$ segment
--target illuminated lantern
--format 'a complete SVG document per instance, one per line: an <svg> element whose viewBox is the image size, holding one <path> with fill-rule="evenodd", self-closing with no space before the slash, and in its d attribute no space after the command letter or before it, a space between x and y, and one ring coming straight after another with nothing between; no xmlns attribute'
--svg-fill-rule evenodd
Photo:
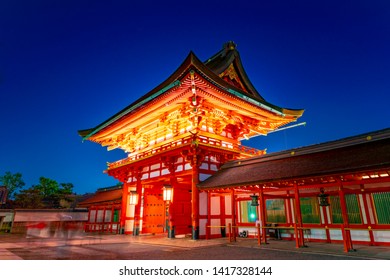
<svg viewBox="0 0 390 280"><path fill-rule="evenodd" d="M129 204L132 205L137 205L138 203L139 196L137 192L135 191L130 191L130 200Z"/></svg>
<svg viewBox="0 0 390 280"><path fill-rule="evenodd" d="M329 203L329 195L324 193L324 189L322 187L320 190L320 194L318 195L319 199L319 205L322 206L327 206L331 205Z"/></svg>
<svg viewBox="0 0 390 280"><path fill-rule="evenodd" d="M252 200L251 202L251 206L257 206L259 205L258 200L258 196L254 194L255 195L252 195L250 196Z"/></svg>
<svg viewBox="0 0 390 280"><path fill-rule="evenodd" d="M172 186L168 185L164 185L163 190L163 199L164 201L170 203L168 202L172 202L173 198L173 190Z"/></svg>

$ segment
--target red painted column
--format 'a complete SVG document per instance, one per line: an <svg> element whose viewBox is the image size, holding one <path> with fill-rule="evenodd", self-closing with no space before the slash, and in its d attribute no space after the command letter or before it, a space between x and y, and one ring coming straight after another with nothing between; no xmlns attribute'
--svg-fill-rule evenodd
<svg viewBox="0 0 390 280"><path fill-rule="evenodd" d="M90 226L91 220L90 221L91 217L91 211L93 208L93 206L89 208L88 211L88 219L85 225L84 229L86 232L90 231L90 228L91 224Z"/></svg>
<svg viewBox="0 0 390 280"><path fill-rule="evenodd" d="M297 248L305 246L304 245L304 240L302 226L302 218L300 205L299 190L298 186L295 182L294 184L295 202L295 232L296 246Z"/></svg>
<svg viewBox="0 0 390 280"><path fill-rule="evenodd" d="M199 192L197 186L199 182L199 169L197 161L197 156L193 154L192 175L192 184L191 188L192 194L191 192L192 198L192 239L195 240L199 239Z"/></svg>
<svg viewBox="0 0 390 280"><path fill-rule="evenodd" d="M94 231L98 231L99 229L97 219L99 208L100 207L96 207L95 217L94 220L95 220Z"/></svg>
<svg viewBox="0 0 390 280"><path fill-rule="evenodd" d="M124 233L125 229L125 223L127 218L126 211L127 213L128 201L129 192L128 189L128 183L124 183L123 185L122 194L121 212L120 221L120 226L121 230L120 233Z"/></svg>
<svg viewBox="0 0 390 280"><path fill-rule="evenodd" d="M106 222L105 223L106 210L106 206L104 206L103 211L102 226L102 232L106 231L105 230Z"/></svg>
<svg viewBox="0 0 390 280"><path fill-rule="evenodd" d="M234 189L232 189L231 194L231 202L232 220L232 240L235 241L236 241L236 232L237 228L236 227L236 206L235 193Z"/></svg>
<svg viewBox="0 0 390 280"><path fill-rule="evenodd" d="M207 192L207 217L206 234L206 239L209 239L211 235L211 227L210 229L211 223L211 193L209 192Z"/></svg>
<svg viewBox="0 0 390 280"><path fill-rule="evenodd" d="M329 206L320 206L320 210L322 211L324 217L324 221L323 221L325 228L326 237L326 241L327 243L331 243L330 234L329 227L328 229L329 224L328 215L328 210Z"/></svg>
<svg viewBox="0 0 390 280"><path fill-rule="evenodd" d="M225 200L225 196L223 195L221 195L219 196L220 200L220 217L221 233L221 237L226 237L226 213L225 208L226 210Z"/></svg>
<svg viewBox="0 0 390 280"><path fill-rule="evenodd" d="M111 211L110 226L110 230L111 234L113 230L114 214L114 210L115 212L114 207L114 205L112 205L111 207Z"/></svg>
<svg viewBox="0 0 390 280"><path fill-rule="evenodd" d="M375 241L374 235L372 230L371 229L372 227L372 223L371 219L370 214L371 209L369 209L367 199L368 199L368 195L364 193L365 189L364 188L364 184L361 184L361 189L363 201L363 206L365 210L366 220L367 218L368 229L370 241L369 244L370 246L374 245Z"/></svg>
<svg viewBox="0 0 390 280"><path fill-rule="evenodd" d="M136 191L138 195L138 203L135 205L134 210L134 221L133 234L134 236L138 236L141 230L140 227L140 218L141 220L140 213L141 209L142 191L142 183L141 179L142 175L140 171L143 169L140 169L138 173L137 171L136 178L137 182L136 183Z"/></svg>
<svg viewBox="0 0 390 280"><path fill-rule="evenodd" d="M344 245L344 251L347 252L351 251L353 249L352 246L352 242L350 232L350 230L348 230L349 226L348 214L347 209L344 191L343 188L342 182L340 182L339 190L340 206L341 206L343 222L342 227L342 233Z"/></svg>
<svg viewBox="0 0 390 280"><path fill-rule="evenodd" d="M293 217L293 213L291 201L290 195L290 191L287 191L287 197L285 201L286 201L286 207L288 210L287 215L288 213L288 222L292 228L294 218ZM293 236L289 237L292 238L292 237Z"/></svg>
<svg viewBox="0 0 390 280"><path fill-rule="evenodd" d="M168 237L171 238L175 238L175 227L174 214L172 210L173 208L174 200L174 196L175 188L177 180L176 181L175 171L174 162L172 162L169 169L171 175L170 176L170 182L173 192L173 201L169 203L168 208Z"/></svg>
<svg viewBox="0 0 390 280"><path fill-rule="evenodd" d="M265 229L266 223L266 204L263 191L263 185L262 187L261 185L259 194L260 208L260 220L262 228L261 229L261 233L264 245L265 244L267 243L266 228Z"/></svg>

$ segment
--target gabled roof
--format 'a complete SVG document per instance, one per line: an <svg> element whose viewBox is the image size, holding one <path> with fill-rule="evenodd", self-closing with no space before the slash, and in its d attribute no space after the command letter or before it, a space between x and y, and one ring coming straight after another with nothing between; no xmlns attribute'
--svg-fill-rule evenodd
<svg viewBox="0 0 390 280"><path fill-rule="evenodd" d="M258 92L250 81L248 76L245 71L241 61L239 53L236 48L238 46L233 42L231 41L224 44L223 48L217 53L203 63L208 67L208 68L223 79L228 81L245 92L251 97L262 100L265 100Z"/></svg>
<svg viewBox="0 0 390 280"><path fill-rule="evenodd" d="M115 188L104 189L100 189L91 197L90 197L83 201L78 204L79 207L86 207L94 205L101 205L106 204L104 205L110 204L121 203L122 198L123 188L121 187L113 187Z"/></svg>
<svg viewBox="0 0 390 280"><path fill-rule="evenodd" d="M282 115L290 115L296 117L300 117L304 110L300 109L292 109L282 108L265 101L257 92L249 80L242 66L237 49L232 49L230 42L222 50L204 63L191 51L179 68L162 83L115 115L93 128L78 131L79 135L85 140L124 117L144 107L147 103L169 91L180 86L182 78L190 71L194 71L200 74L204 78L217 87L225 92L264 109ZM233 65L236 75L241 82L236 84L223 76L219 77L230 65Z"/></svg>
<svg viewBox="0 0 390 280"><path fill-rule="evenodd" d="M236 187L270 183L272 182L293 180L321 176L386 169L389 176L390 168L390 129L383 130L360 135L339 140L276 153L272 153L259 157L236 161L232 161L226 164L216 173L204 181L198 184L199 189L205 190L229 187Z"/></svg>

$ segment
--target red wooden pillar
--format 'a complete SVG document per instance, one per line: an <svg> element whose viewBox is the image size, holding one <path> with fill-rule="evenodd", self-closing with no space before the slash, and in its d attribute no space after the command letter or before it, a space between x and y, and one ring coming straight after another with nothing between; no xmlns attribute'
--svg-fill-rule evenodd
<svg viewBox="0 0 390 280"><path fill-rule="evenodd" d="M177 180L175 175L177 158L174 156L167 157L163 156L165 157L161 157L161 161L162 161L164 166L168 168L170 175L170 185L172 189L173 193L173 200L171 201L166 201L166 211L165 211L167 216L165 220L166 225L168 234L168 238L174 238L175 236L175 214L172 209L175 202L175 196L174 194L177 183Z"/></svg>
<svg viewBox="0 0 390 280"><path fill-rule="evenodd" d="M232 220L232 231L231 229L232 234L231 238L235 243L236 239L236 206L235 193L234 189L232 189L231 194L231 202Z"/></svg>
<svg viewBox="0 0 390 280"><path fill-rule="evenodd" d="M98 205L96 208L96 209L94 221L95 222L94 231L98 231L99 230L97 218L99 209Z"/></svg>
<svg viewBox="0 0 390 280"><path fill-rule="evenodd" d="M172 202L167 202L169 203L168 208L168 237L171 238L175 238L175 227L174 214L172 210L173 208L174 200L174 198ZM175 188L177 180L176 181L175 172L174 162L172 162L172 164L170 168L169 169L171 175L170 176L170 183L174 194L174 192Z"/></svg>
<svg viewBox="0 0 390 280"><path fill-rule="evenodd" d="M104 206L103 209L103 214L102 223L102 227L101 231L104 232L105 230L106 223L105 222L106 210L106 206Z"/></svg>
<svg viewBox="0 0 390 280"><path fill-rule="evenodd" d="M194 158L192 166L192 188L191 186L192 194L192 239L195 240L199 239L199 192L197 186L199 182L199 167L197 162L196 155L193 155Z"/></svg>
<svg viewBox="0 0 390 280"><path fill-rule="evenodd" d="M351 233L350 235L349 225L348 214L344 192L342 182L340 182L339 191L340 204L342 212L343 223L341 228L342 232L344 247L344 252L348 252L354 249L352 247Z"/></svg>
<svg viewBox="0 0 390 280"><path fill-rule="evenodd" d="M136 178L137 182L136 183L136 190L138 197L138 203L135 205L134 210L134 221L133 234L134 236L138 236L140 232L140 219L141 221L140 212L141 208L142 192L142 183L141 179L142 175L140 171L142 170L141 167L138 173L137 171Z"/></svg>
<svg viewBox="0 0 390 280"><path fill-rule="evenodd" d="M299 248L304 246L304 241L302 225L302 218L300 205L299 190L298 186L295 182L294 184L295 202L295 225L294 229L295 229L296 248Z"/></svg>
<svg viewBox="0 0 390 280"><path fill-rule="evenodd" d="M221 237L226 237L226 215L225 208L226 210L225 200L225 196L223 195L221 195L219 196L220 200L220 217L221 233Z"/></svg>
<svg viewBox="0 0 390 280"><path fill-rule="evenodd" d="M128 202L129 191L128 188L128 183L124 183L122 191L122 198L121 207L120 226L120 233L124 233L125 229L125 225L127 217L126 212L127 212Z"/></svg>
<svg viewBox="0 0 390 280"><path fill-rule="evenodd" d="M294 223L293 213L293 209L290 195L290 191L287 191L287 197L285 201L286 201L286 208L289 210L287 211L288 223L290 224L291 228ZM292 233L291 236L290 238L292 238Z"/></svg>
<svg viewBox="0 0 390 280"><path fill-rule="evenodd" d="M369 245L371 246L374 245L375 241L374 235L372 229L371 231L372 226L372 222L371 220L370 213L371 209L369 209L367 199L368 199L368 195L364 193L365 189L364 188L364 184L361 184L361 189L363 200L363 206L365 210L365 215L367 220L369 237L370 239Z"/></svg>
<svg viewBox="0 0 390 280"><path fill-rule="evenodd" d="M206 233L206 239L209 239L211 235L211 203L211 193L209 192L207 192L207 216Z"/></svg>
<svg viewBox="0 0 390 280"><path fill-rule="evenodd" d="M265 229L266 223L266 205L263 190L263 186L260 186L259 198L260 202L260 214L261 232L261 233L264 245L265 244L267 243L266 228Z"/></svg>
<svg viewBox="0 0 390 280"><path fill-rule="evenodd" d="M293 222L293 215L291 206L290 191L287 191L286 194L287 194L287 198L285 199L287 214L287 223L292 224Z"/></svg>
<svg viewBox="0 0 390 280"><path fill-rule="evenodd" d="M324 217L324 223L325 227L326 239L327 243L331 243L330 232L328 226L329 226L328 213L328 207L330 206L320 206Z"/></svg>
<svg viewBox="0 0 390 280"><path fill-rule="evenodd" d="M110 226L110 230L111 234L113 230L114 214L114 210L115 212L114 208L114 204L113 203L111 207L111 211Z"/></svg>
<svg viewBox="0 0 390 280"><path fill-rule="evenodd" d="M93 206L91 206L88 210L88 219L86 224L85 225L84 229L86 232L90 231L90 228L91 224L90 226L91 220L91 211L93 208Z"/></svg>

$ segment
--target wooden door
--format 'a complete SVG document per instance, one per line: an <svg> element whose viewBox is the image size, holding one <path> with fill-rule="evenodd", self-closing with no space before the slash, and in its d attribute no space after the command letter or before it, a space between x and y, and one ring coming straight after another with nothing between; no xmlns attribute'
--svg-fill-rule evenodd
<svg viewBox="0 0 390 280"><path fill-rule="evenodd" d="M161 190L159 192L151 190L146 189L144 196L144 211L143 216L142 233L163 233L164 231L165 216L164 209L164 203Z"/></svg>

